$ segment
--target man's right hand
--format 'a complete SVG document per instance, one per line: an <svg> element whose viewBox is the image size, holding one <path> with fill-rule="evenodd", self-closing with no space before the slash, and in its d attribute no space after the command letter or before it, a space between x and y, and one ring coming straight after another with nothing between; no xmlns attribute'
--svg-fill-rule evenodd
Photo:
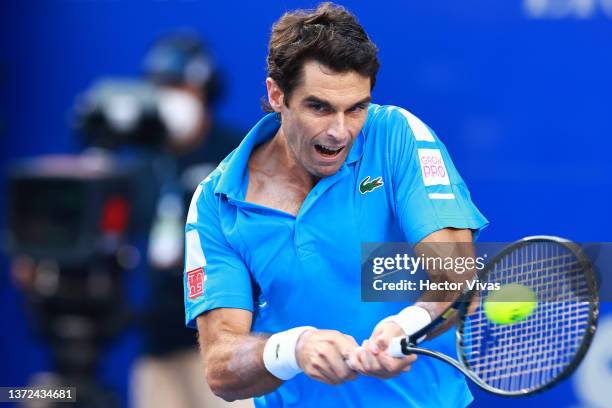
<svg viewBox="0 0 612 408"><path fill-rule="evenodd" d="M303 369L305 374L312 378L330 385L337 385L356 378L357 374L347 363L349 356L358 346L358 344L353 337L334 330L315 330L305 331L300 337L296 346L296 356L299 366Z"/></svg>

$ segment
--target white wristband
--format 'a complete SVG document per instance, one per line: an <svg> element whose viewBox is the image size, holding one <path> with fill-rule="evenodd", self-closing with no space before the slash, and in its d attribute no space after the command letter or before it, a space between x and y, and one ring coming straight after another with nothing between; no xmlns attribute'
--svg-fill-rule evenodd
<svg viewBox="0 0 612 408"><path fill-rule="evenodd" d="M266 342L263 353L263 361L266 368L272 375L282 380L288 380L292 378L303 371L298 365L296 355L296 346L300 335L306 331L317 329L310 326L302 326L274 334Z"/></svg>
<svg viewBox="0 0 612 408"><path fill-rule="evenodd" d="M428 311L418 306L408 306L397 314L387 317L378 323L377 327L384 323L391 321L399 325L407 336L411 335L429 324L432 320Z"/></svg>

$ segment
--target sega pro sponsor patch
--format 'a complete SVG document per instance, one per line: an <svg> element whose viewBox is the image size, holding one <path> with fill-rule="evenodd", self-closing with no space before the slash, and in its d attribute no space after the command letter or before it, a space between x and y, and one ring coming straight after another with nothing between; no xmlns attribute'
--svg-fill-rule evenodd
<svg viewBox="0 0 612 408"><path fill-rule="evenodd" d="M448 175L440 149L418 149L418 153L424 185L426 186L439 185L449 185L450 183Z"/></svg>

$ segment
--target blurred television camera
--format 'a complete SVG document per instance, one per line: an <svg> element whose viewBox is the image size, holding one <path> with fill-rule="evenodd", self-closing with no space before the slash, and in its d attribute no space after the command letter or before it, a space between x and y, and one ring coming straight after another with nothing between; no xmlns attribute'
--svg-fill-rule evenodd
<svg viewBox="0 0 612 408"><path fill-rule="evenodd" d="M105 79L97 82L79 98L76 106L77 120L76 124L84 143L89 146L96 146L112 149L127 145L145 147L156 149L163 149L188 139L194 133L199 131L199 126L205 113L199 100L190 94L162 87L140 80L116 79Z"/></svg>
<svg viewBox="0 0 612 408"><path fill-rule="evenodd" d="M12 258L13 279L26 295L34 330L51 345L51 354L57 374L56 382L80 388L77 406L115 406L114 396L96 382L95 373L101 347L124 329L130 320L124 287L125 271L135 267L141 260L140 252L132 242L136 236L148 236L160 212L158 202L169 190L175 191L176 155L188 153L201 144L210 124L207 103L218 95L218 78L211 60L194 37L178 35L161 40L148 55L145 61L146 79L100 79L78 97L73 112L75 129L84 148L82 153L74 155L36 157L11 165L8 174L8 226L7 247ZM182 225L181 204L174 218ZM176 243L173 253L174 258L183 249Z"/></svg>
<svg viewBox="0 0 612 408"><path fill-rule="evenodd" d="M131 187L134 166L120 163L109 155L87 155L42 157L32 159L13 165L8 176L8 249L13 259L12 270L14 280L25 294L31 323L35 332L50 345L52 359L57 375L54 384L76 386L80 389L78 406L114 406L114 396L94 381L100 349L126 327L128 315L123 288L123 272L138 263L139 252L127 242L133 215Z"/></svg>

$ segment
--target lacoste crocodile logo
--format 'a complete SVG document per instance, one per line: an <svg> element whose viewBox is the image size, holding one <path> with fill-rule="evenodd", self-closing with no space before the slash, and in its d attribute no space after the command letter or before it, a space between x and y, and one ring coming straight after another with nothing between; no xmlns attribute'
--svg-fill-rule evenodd
<svg viewBox="0 0 612 408"><path fill-rule="evenodd" d="M362 180L359 186L359 190L361 194L366 194L383 185L382 177L378 177L370 181L370 176L368 176Z"/></svg>

